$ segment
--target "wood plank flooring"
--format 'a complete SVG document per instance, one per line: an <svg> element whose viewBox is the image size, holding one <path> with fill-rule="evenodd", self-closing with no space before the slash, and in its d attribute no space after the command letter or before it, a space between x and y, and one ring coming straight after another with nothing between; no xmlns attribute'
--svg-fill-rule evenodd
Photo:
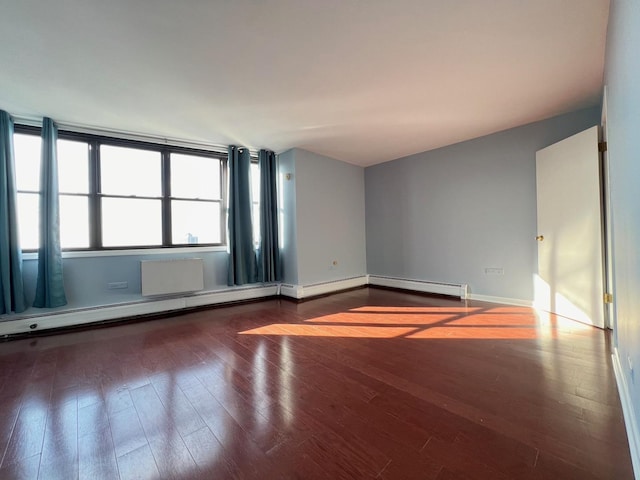
<svg viewBox="0 0 640 480"><path fill-rule="evenodd" d="M611 365L609 341L605 332L525 308L427 297L371 288L347 292L299 304L278 300L213 309L163 319L0 343L0 479L279 479L581 479L633 479L633 475L620 404Z"/></svg>

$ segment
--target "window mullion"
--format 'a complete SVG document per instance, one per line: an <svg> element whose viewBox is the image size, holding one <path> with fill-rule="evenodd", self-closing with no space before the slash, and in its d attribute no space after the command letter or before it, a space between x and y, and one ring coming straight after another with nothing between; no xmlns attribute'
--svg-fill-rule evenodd
<svg viewBox="0 0 640 480"><path fill-rule="evenodd" d="M162 240L163 246L168 246L172 245L172 229L171 206L171 177L170 152L165 149L162 153L162 223L163 227L162 236Z"/></svg>
<svg viewBox="0 0 640 480"><path fill-rule="evenodd" d="M99 145L97 140L92 140L88 143L89 147L89 203L90 249L102 249L102 212L100 194L100 170Z"/></svg>

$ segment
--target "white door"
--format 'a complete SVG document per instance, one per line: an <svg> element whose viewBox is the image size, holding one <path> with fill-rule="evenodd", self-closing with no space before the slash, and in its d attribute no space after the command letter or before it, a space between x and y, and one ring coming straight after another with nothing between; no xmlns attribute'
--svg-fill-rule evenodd
<svg viewBox="0 0 640 480"><path fill-rule="evenodd" d="M537 307L584 323L604 328L602 231L598 139L598 127L596 126L537 152L536 157L538 252L538 274L536 280L535 302Z"/></svg>

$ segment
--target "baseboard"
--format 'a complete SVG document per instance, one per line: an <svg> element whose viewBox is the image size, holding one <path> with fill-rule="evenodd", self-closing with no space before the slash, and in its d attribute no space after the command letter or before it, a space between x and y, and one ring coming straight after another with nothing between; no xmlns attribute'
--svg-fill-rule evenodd
<svg viewBox="0 0 640 480"><path fill-rule="evenodd" d="M614 352L612 355L612 361L625 423L634 473L636 479L640 479L640 427L634 405L619 356L617 348L614 348Z"/></svg>
<svg viewBox="0 0 640 480"><path fill-rule="evenodd" d="M493 303L504 304L509 305L527 307L533 307L533 302L529 300L513 299L514 298L502 297L491 296L476 294L469 294L467 299Z"/></svg>
<svg viewBox="0 0 640 480"><path fill-rule="evenodd" d="M468 298L468 289L466 284L453 284L407 279L373 275L369 275L369 284L375 286L389 287L404 290L408 290L426 293L452 296L464 299Z"/></svg>
<svg viewBox="0 0 640 480"><path fill-rule="evenodd" d="M278 285L270 285L241 288L233 288L217 291L202 292L195 294L169 298L161 298L123 304L84 308L44 314L23 316L14 320L7 320L0 322L0 338L8 336L51 329L57 329L107 321L117 319L149 315L211 305L232 303L274 296L278 295Z"/></svg>
<svg viewBox="0 0 640 480"><path fill-rule="evenodd" d="M299 285L285 284L281 284L280 289L280 294L283 296L295 299L299 299L303 298L303 287Z"/></svg>
<svg viewBox="0 0 640 480"><path fill-rule="evenodd" d="M280 288L280 294L287 297L293 298L298 300L321 296L342 291L365 286L369 283L367 275L350 278L314 284L308 285L292 285L282 284Z"/></svg>
<svg viewBox="0 0 640 480"><path fill-rule="evenodd" d="M203 293L186 297L186 308L228 303L232 303L268 297L278 296L278 285L274 284L256 287L234 288L225 290Z"/></svg>

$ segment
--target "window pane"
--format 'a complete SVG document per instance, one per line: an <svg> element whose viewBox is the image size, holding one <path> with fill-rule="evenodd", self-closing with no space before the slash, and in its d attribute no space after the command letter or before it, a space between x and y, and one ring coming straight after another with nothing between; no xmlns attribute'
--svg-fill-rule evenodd
<svg viewBox="0 0 640 480"><path fill-rule="evenodd" d="M89 179L88 144L84 142L65 140L57 140L58 165L59 187L59 192L64 193L89 193Z"/></svg>
<svg viewBox="0 0 640 480"><path fill-rule="evenodd" d="M251 163L250 175L251 183L251 193L253 202L259 202L260 198L260 171L258 163Z"/></svg>
<svg viewBox="0 0 640 480"><path fill-rule="evenodd" d="M40 136L24 134L14 134L14 147L16 171L16 182L18 190L24 190L39 191L39 186L41 147L41 141Z"/></svg>
<svg viewBox="0 0 640 480"><path fill-rule="evenodd" d="M252 162L250 171L252 206L252 214L253 238L254 244L258 245L260 241L261 230L260 219L260 169L258 163Z"/></svg>
<svg viewBox="0 0 640 480"><path fill-rule="evenodd" d="M172 216L172 244L188 244L221 243L220 220L220 204L215 202L181 201L175 200L171 202Z"/></svg>
<svg viewBox="0 0 640 480"><path fill-rule="evenodd" d="M39 221L38 217L39 207L39 194L35 193L19 193L17 197L18 205L18 224L21 249L39 249Z"/></svg>
<svg viewBox="0 0 640 480"><path fill-rule="evenodd" d="M260 211L260 207L258 203L254 202L252 205L253 237L254 244L258 245L260 241L261 236Z"/></svg>
<svg viewBox="0 0 640 480"><path fill-rule="evenodd" d="M171 159L171 195L174 197L207 199L220 199L220 160L211 158L172 153L170 157Z"/></svg>
<svg viewBox="0 0 640 480"><path fill-rule="evenodd" d="M114 198L102 198L102 235L104 247L127 246L139 246L162 245L162 237L161 200Z"/></svg>
<svg viewBox="0 0 640 480"><path fill-rule="evenodd" d="M60 209L60 240L62 248L89 248L89 204L88 197L82 196L77 196L59 195Z"/></svg>
<svg viewBox="0 0 640 480"><path fill-rule="evenodd" d="M105 194L120 195L155 196L161 196L161 156L159 152L146 150L105 145L100 145L101 182L101 193Z"/></svg>

